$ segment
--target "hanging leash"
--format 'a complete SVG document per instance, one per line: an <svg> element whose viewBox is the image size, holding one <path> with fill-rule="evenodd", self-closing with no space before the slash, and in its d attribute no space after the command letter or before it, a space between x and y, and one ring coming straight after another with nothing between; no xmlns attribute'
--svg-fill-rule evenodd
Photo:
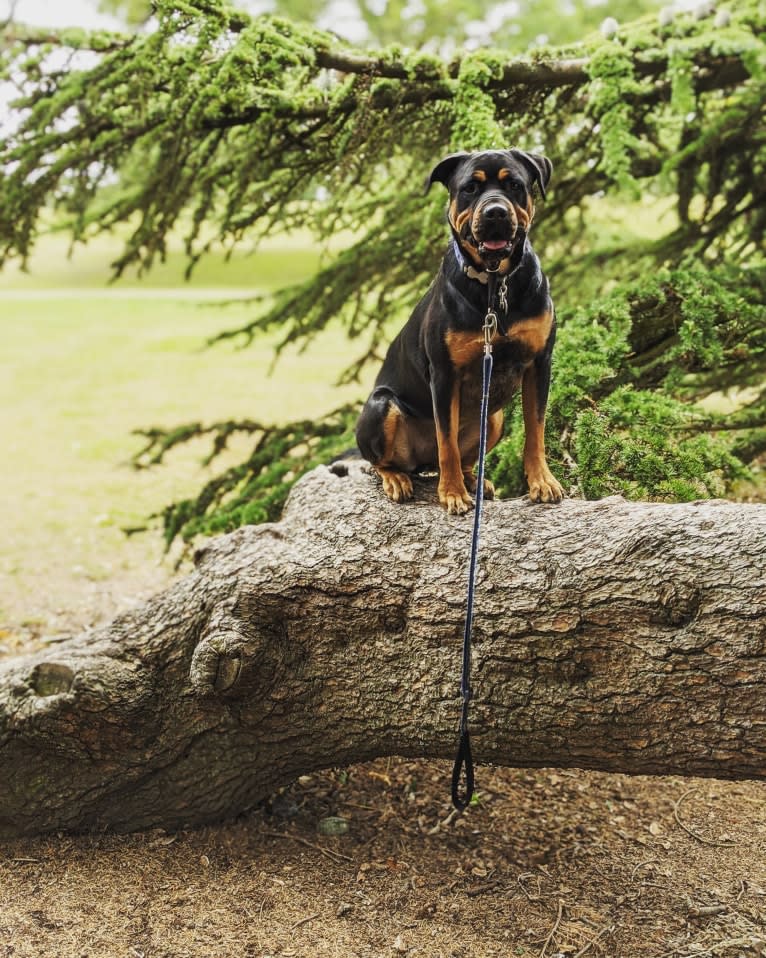
<svg viewBox="0 0 766 958"><path fill-rule="evenodd" d="M462 708L459 730L459 744L452 775L452 802L456 809L462 811L469 805L474 793L474 771L468 720L469 716L469 703L472 695L470 683L471 663L471 640L477 561L484 490L484 472L486 448L489 395L493 362L492 353L492 340L498 328L498 315L494 308L495 293L498 287L497 273L488 273L488 308L483 327L484 339L483 374L476 495L469 567L468 587L463 644L461 685ZM502 278L499 288L500 307L503 312L507 311L506 277ZM464 776L465 785L462 797L460 790L461 780Z"/></svg>

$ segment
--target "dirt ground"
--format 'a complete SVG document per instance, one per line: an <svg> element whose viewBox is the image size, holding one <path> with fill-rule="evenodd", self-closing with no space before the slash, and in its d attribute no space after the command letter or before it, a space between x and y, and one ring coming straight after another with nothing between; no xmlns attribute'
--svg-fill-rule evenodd
<svg viewBox="0 0 766 958"><path fill-rule="evenodd" d="M451 811L448 796L450 768L444 763L391 759L305 777L242 820L201 830L172 833L64 835L0 844L0 958L377 958L381 956L571 958L672 958L710 956L766 956L766 785L672 778L644 778L560 770L524 771L478 767L479 801L461 817ZM159 585L156 567L98 589L66 582L72 601L68 608L35 608L34 623L47 623L48 639L94 624ZM7 653L46 641L47 637L13 608L18 620Z"/></svg>

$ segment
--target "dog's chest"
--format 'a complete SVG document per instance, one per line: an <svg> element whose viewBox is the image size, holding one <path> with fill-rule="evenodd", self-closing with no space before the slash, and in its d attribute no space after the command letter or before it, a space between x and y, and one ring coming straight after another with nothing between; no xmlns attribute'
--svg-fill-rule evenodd
<svg viewBox="0 0 766 958"><path fill-rule="evenodd" d="M493 364L489 408L493 411L507 404L518 388L525 369L544 349L551 331L552 317L549 312L538 317L526 318L512 324L506 337L496 333L492 340ZM484 352L484 340L482 332L468 331L449 331L445 338L452 363L461 380L461 404L464 408L479 404L481 399L482 377L482 360Z"/></svg>
<svg viewBox="0 0 766 958"><path fill-rule="evenodd" d="M512 322L505 335L496 332L492 340L493 353L498 363L527 365L532 359L543 351L548 341L552 329L553 317L551 311L546 311L538 316L526 317ZM482 330L449 330L445 336L445 343L452 363L456 370L465 370L481 362L484 349L484 338Z"/></svg>
<svg viewBox="0 0 766 958"><path fill-rule="evenodd" d="M493 412L508 404L520 385L525 369L529 364L531 357L523 356L520 351L505 344L498 344L493 350L493 363L490 390L489 411ZM482 359L480 358L460 370L460 393L461 415L470 414L480 406L482 391Z"/></svg>

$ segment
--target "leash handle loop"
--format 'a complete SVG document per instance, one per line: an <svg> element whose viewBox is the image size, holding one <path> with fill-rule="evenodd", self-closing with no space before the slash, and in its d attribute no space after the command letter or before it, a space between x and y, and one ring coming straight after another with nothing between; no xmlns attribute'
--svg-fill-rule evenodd
<svg viewBox="0 0 766 958"><path fill-rule="evenodd" d="M469 732L467 726L461 733L457 754L452 775L451 796L454 807L460 811L464 810L469 804L473 796L475 786L474 771ZM460 792L460 786L463 769L465 769L465 786L462 796Z"/></svg>

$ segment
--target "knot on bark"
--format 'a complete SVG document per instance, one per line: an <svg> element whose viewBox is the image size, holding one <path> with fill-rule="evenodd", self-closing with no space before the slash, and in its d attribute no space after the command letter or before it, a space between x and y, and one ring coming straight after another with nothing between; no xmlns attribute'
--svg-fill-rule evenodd
<svg viewBox="0 0 766 958"><path fill-rule="evenodd" d="M678 580L664 584L661 588L658 595L659 605L655 618L657 624L669 626L678 629L689 625L696 617L699 611L701 598L699 590L693 585Z"/></svg>
<svg viewBox="0 0 766 958"><path fill-rule="evenodd" d="M208 696L229 693L236 689L242 675L245 640L236 631L216 631L203 638L194 651L190 668L190 680L192 687L198 694Z"/></svg>
<svg viewBox="0 0 766 958"><path fill-rule="evenodd" d="M284 599L281 595L268 596L260 592L256 595L239 594L219 604L203 630L199 641L193 652L189 668L189 680L192 690L201 698L248 700L251 704L281 698L280 688L289 676L293 680L299 672L308 654L307 644L297 636L289 634L288 624L285 618Z"/></svg>
<svg viewBox="0 0 766 958"><path fill-rule="evenodd" d="M69 692L72 686L75 674L72 668L60 663L44 662L37 665L32 672L29 682L31 688L38 697L48 697Z"/></svg>

